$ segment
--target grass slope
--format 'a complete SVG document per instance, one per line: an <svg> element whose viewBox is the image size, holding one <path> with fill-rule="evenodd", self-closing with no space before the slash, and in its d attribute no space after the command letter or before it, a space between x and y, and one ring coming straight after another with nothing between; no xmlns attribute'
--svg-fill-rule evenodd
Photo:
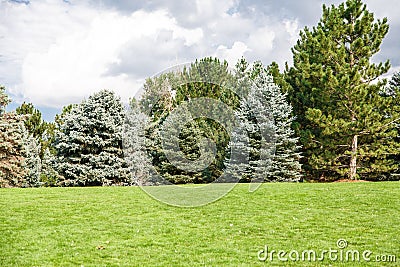
<svg viewBox="0 0 400 267"><path fill-rule="evenodd" d="M400 264L400 182L386 182L385 183L277 184L264 184L255 193L248 193L248 185L240 184L226 196L215 203L197 208L181 208L169 206L154 200L137 187L69 188L9 189L0 189L0 266L231 266L298 265L303 266L383 266L382 262L375 262L373 256L380 254L397 256L397 262L385 264L392 267ZM336 242L340 238L347 239L348 249L371 250L373 261L356 263L326 260L322 262L298 261L282 262L278 260L260 262L256 253L267 245L270 249L287 251L313 249L319 252L325 249L337 249Z"/></svg>

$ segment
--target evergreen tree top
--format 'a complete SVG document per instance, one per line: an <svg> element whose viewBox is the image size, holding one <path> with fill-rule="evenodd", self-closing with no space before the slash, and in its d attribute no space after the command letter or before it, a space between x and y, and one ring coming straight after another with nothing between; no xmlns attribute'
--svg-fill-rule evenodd
<svg viewBox="0 0 400 267"><path fill-rule="evenodd" d="M5 111L6 106L11 102L11 100L5 92L5 88L4 86L0 86L0 115L2 115Z"/></svg>

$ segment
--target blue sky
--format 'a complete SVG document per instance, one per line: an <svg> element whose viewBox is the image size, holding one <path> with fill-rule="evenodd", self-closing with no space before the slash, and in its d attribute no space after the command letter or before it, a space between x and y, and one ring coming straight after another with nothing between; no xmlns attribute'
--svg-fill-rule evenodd
<svg viewBox="0 0 400 267"><path fill-rule="evenodd" d="M223 1L201 0L175 1L161 0L147 1L121 0L123 1L99 0L64 1L60 0L10 1L0 0L0 83L6 86L8 93L14 101L7 109L11 110L24 101L31 102L41 110L46 120L52 120L65 104L77 103L94 92L105 88L114 90L125 102L139 90L145 78L153 75L171 66L207 56L215 56L234 64L239 57L244 56L250 61L261 60L265 65L275 60L282 66L286 61L291 62L290 49L297 40L299 31L306 26L313 26L318 22L322 11L322 4L337 4L342 1L329 0L325 1L313 0L297 1L285 0L278 1L232 0ZM388 17L390 29L379 54L374 57L374 61L384 61L390 59L392 66L390 73L400 69L399 37L400 33L400 18L396 7L398 4L396 0L366 0L369 10L375 13L376 18Z"/></svg>

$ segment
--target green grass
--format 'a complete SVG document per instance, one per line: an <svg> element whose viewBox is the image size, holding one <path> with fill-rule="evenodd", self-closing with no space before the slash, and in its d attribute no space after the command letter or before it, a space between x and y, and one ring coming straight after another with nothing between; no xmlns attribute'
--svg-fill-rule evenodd
<svg viewBox="0 0 400 267"><path fill-rule="evenodd" d="M348 240L348 249L361 251L368 250L373 252L371 259L379 254L397 256L397 262L385 264L393 267L400 264L400 182L395 182L373 183L290 184L284 183L264 184L254 193L248 193L248 185L241 184L220 200L206 206L194 208L181 208L166 205L155 200L136 187L5 189L0 189L0 266L232 266L285 266L289 265L304 266L383 266L382 262L343 262L326 260L322 262L298 261L282 262L278 260L261 262L257 258L257 252L267 245L269 249L290 251L312 249L318 252L330 249L337 249L336 241L341 238Z"/></svg>

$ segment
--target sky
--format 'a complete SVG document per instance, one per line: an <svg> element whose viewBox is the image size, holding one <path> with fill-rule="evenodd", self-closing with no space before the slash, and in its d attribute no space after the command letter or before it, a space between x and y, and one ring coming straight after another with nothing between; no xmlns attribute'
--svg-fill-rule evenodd
<svg viewBox="0 0 400 267"><path fill-rule="evenodd" d="M128 0L115 1L111 0L32 0L0 0L0 84L4 85L13 102L7 109L11 110L23 102L32 102L43 114L44 120L51 121L63 106L72 103L78 103L100 89L110 89L116 92L125 103L141 88L145 79L172 66L208 56L213 56L226 60L233 67L237 60L243 56L250 62L261 60L266 66L274 60L283 66L285 62L291 63L292 55L290 49L298 39L300 30L307 26L311 27L317 24L322 14L322 4L338 4L343 1L329 0L305 0L301 1L283 0L278 1L268 0L184 0L154 0L150 1ZM388 17L390 28L379 53L372 59L376 62L391 60L392 68L387 76L400 69L400 19L397 0L364 0L369 10L373 12L376 18Z"/></svg>

